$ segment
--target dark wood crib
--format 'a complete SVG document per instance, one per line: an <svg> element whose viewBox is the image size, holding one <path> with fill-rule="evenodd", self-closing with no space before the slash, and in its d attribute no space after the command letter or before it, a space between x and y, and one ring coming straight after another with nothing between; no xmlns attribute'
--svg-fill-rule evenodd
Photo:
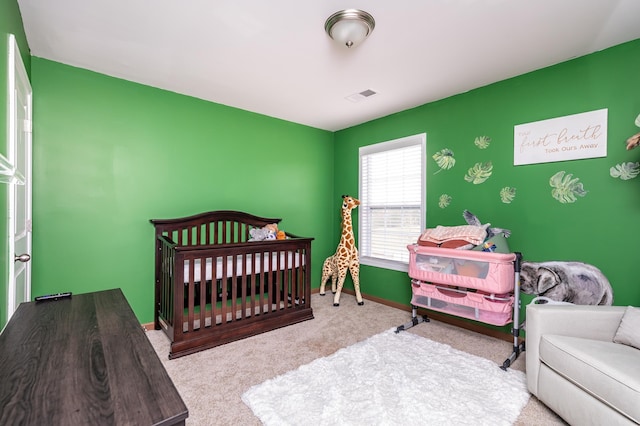
<svg viewBox="0 0 640 426"><path fill-rule="evenodd" d="M281 219L259 217L243 212L226 210L207 212L184 218L151 220L155 228L155 328L164 330L171 341L170 359L175 358L313 318L310 301L311 245L312 238L303 238L287 233L287 238L282 240L249 241L251 229L279 223Z"/></svg>

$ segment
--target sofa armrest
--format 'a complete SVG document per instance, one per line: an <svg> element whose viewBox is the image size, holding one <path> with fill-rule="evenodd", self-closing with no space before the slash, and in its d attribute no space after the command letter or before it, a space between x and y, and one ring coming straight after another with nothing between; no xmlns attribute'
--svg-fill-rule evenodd
<svg viewBox="0 0 640 426"><path fill-rule="evenodd" d="M605 341L612 341L627 306L562 305L536 304L529 304L526 308L526 333L525 337L526 359L526 373L529 392L537 396L538 382L538 376L540 367L539 350L541 335L550 334L586 338Z"/></svg>

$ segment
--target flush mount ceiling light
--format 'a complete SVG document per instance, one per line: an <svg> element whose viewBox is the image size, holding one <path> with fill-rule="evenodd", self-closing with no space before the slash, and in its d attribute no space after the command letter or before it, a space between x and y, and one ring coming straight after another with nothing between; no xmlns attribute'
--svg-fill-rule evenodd
<svg viewBox="0 0 640 426"><path fill-rule="evenodd" d="M366 39L366 38L373 30L375 26L375 20L370 14L364 11L356 9L347 9L335 13L328 18L325 23L325 30L331 38L340 44L349 48L356 46Z"/></svg>

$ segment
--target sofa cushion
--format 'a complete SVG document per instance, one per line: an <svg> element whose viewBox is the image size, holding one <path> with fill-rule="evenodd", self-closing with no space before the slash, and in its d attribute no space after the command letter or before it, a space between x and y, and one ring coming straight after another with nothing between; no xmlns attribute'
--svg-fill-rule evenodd
<svg viewBox="0 0 640 426"><path fill-rule="evenodd" d="M625 311L613 340L615 343L619 343L635 347L635 348L640 349L640 308L628 306Z"/></svg>
<svg viewBox="0 0 640 426"><path fill-rule="evenodd" d="M586 391L636 422L640 422L640 359L640 351L630 346L622 345L611 342L556 335L542 335L540 343L540 359L547 366ZM580 326L588 326L588 324L581 324Z"/></svg>

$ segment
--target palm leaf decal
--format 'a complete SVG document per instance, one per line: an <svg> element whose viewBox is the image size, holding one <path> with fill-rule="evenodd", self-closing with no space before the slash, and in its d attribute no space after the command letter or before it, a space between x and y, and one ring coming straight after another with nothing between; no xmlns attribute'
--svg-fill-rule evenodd
<svg viewBox="0 0 640 426"><path fill-rule="evenodd" d="M508 204L512 202L515 197L516 193L516 188L508 187L509 186L502 188L500 192L500 197L502 202Z"/></svg>
<svg viewBox="0 0 640 426"><path fill-rule="evenodd" d="M579 182L579 178L573 178L572 174L565 174L565 171L561 171L551 176L549 183L552 188L552 197L562 203L572 203L576 201L578 196L584 197L587 192L583 187L583 183Z"/></svg>
<svg viewBox="0 0 640 426"><path fill-rule="evenodd" d="M486 181L492 174L492 164L490 161L483 163L476 163L473 167L469 169L467 173L464 177L465 181L470 182L474 184L480 184Z"/></svg>
<svg viewBox="0 0 640 426"><path fill-rule="evenodd" d="M454 157L454 153L449 149L445 148L435 153L432 157L440 168L435 174L441 171L450 169L454 166L456 161Z"/></svg>
<svg viewBox="0 0 640 426"><path fill-rule="evenodd" d="M484 149L488 148L490 144L491 138L487 136L480 136L475 138L474 143L479 149Z"/></svg>
<svg viewBox="0 0 640 426"><path fill-rule="evenodd" d="M623 180L627 180L632 179L636 177L640 174L640 162L626 162L624 163L620 163L615 166L610 168L610 176L615 178L619 178Z"/></svg>
<svg viewBox="0 0 640 426"><path fill-rule="evenodd" d="M439 197L439 201L438 203L439 207L443 209L447 207L451 203L452 197L447 194L443 194Z"/></svg>

